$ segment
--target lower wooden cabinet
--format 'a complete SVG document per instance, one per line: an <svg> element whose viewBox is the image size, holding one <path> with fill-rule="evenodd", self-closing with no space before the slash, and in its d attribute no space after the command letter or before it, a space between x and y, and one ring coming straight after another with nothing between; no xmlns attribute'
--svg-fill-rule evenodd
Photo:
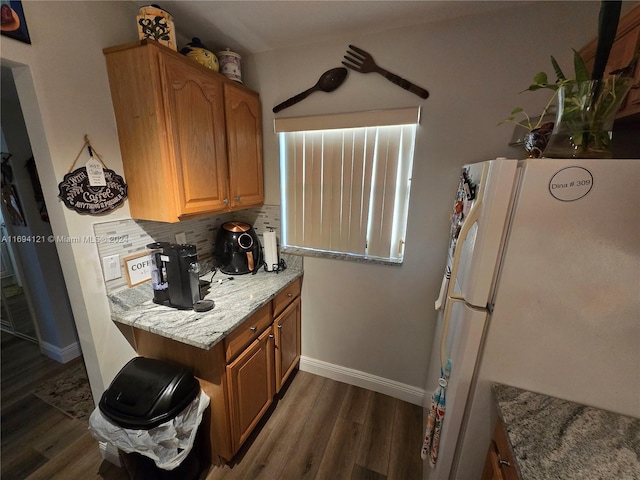
<svg viewBox="0 0 640 480"><path fill-rule="evenodd" d="M481 480L520 480L504 428L502 423L498 418L495 428L493 437L491 440L486 459Z"/></svg>
<svg viewBox="0 0 640 480"><path fill-rule="evenodd" d="M202 422L201 432L207 434L204 442L212 463L218 463L218 459L231 460L271 405L275 396L298 365L301 351L300 335L301 331L301 279L299 278L286 287L272 300L239 325L220 342L208 350L195 347L145 331L134 328L136 350L139 355L177 363L188 367L198 379L203 390L211 400Z"/></svg>
<svg viewBox="0 0 640 480"><path fill-rule="evenodd" d="M301 340L300 336L301 332L301 318L300 297L297 297L274 322L273 328L275 340L275 369L276 393L279 392L291 373L297 365L300 357L301 348L300 344Z"/></svg>
<svg viewBox="0 0 640 480"><path fill-rule="evenodd" d="M268 328L241 354L227 367L228 393L230 412L231 431L233 450L237 451L271 404L275 395L274 386L274 336Z"/></svg>

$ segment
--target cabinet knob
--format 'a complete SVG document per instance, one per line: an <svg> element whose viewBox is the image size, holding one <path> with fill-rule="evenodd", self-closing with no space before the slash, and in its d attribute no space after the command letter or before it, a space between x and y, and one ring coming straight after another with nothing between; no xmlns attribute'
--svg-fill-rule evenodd
<svg viewBox="0 0 640 480"><path fill-rule="evenodd" d="M288 293L287 295L290 299L293 295L292 293Z"/></svg>
<svg viewBox="0 0 640 480"><path fill-rule="evenodd" d="M498 457L498 463L505 466L510 467L511 465L509 461L501 459L502 458Z"/></svg>
<svg viewBox="0 0 640 480"><path fill-rule="evenodd" d="M276 327L280 330L282 329L282 325L281 324Z"/></svg>
<svg viewBox="0 0 640 480"><path fill-rule="evenodd" d="M228 198L225 198L223 201L224 204L229 205L230 201Z"/></svg>
<svg viewBox="0 0 640 480"><path fill-rule="evenodd" d="M240 202L240 196L238 195L234 197L234 201L239 202Z"/></svg>
<svg viewBox="0 0 640 480"><path fill-rule="evenodd" d="M257 331L257 327L253 326L249 328L251 329L250 330L254 333Z"/></svg>
<svg viewBox="0 0 640 480"><path fill-rule="evenodd" d="M271 333L268 337L272 339L274 338L274 335L272 334Z"/></svg>

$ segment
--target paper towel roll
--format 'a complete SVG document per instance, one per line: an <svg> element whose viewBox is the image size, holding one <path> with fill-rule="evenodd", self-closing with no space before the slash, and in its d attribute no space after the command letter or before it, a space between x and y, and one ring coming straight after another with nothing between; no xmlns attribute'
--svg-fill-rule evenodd
<svg viewBox="0 0 640 480"><path fill-rule="evenodd" d="M267 271L272 271L277 268L278 264L278 257L277 244L276 233L273 229L268 231L264 232L263 238L264 242L264 250L265 260Z"/></svg>

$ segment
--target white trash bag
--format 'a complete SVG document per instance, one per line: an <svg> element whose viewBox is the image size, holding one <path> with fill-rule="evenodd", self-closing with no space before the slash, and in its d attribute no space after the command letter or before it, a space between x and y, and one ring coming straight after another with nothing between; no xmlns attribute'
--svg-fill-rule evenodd
<svg viewBox="0 0 640 480"><path fill-rule="evenodd" d="M192 449L203 414L210 401L209 397L201 390L199 394L185 409L172 419L154 428L147 430L128 429L114 424L104 417L97 406L91 415L89 422L89 429L93 437L100 441L110 443L126 453L138 453L152 459L158 468L165 470L172 470L179 466Z"/></svg>

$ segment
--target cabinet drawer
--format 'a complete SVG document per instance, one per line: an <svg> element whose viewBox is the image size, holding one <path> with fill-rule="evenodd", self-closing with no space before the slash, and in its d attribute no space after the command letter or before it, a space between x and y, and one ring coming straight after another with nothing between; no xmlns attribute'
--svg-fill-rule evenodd
<svg viewBox="0 0 640 480"><path fill-rule="evenodd" d="M253 341L258 338L265 329L270 326L273 320L271 306L271 302L259 309L259 310L230 333L224 340L225 353L226 361L229 362L234 358Z"/></svg>
<svg viewBox="0 0 640 480"><path fill-rule="evenodd" d="M286 287L280 292L276 295L273 301L273 315L278 316L296 297L300 295L301 289L301 279L299 278L293 282Z"/></svg>

